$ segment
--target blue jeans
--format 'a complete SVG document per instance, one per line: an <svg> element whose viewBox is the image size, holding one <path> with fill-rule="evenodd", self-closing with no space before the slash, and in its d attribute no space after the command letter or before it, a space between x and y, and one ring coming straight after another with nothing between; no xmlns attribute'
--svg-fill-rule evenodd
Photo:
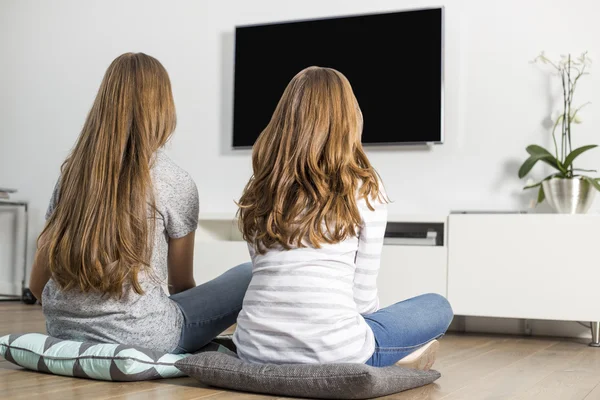
<svg viewBox="0 0 600 400"><path fill-rule="evenodd" d="M179 346L172 353L192 353L198 351L217 336L235 323L238 315L242 308L243 299L252 277L252 263L245 263L231 269L215 279L183 292L173 295L169 298L177 303L183 313L184 321Z"/></svg>
<svg viewBox="0 0 600 400"><path fill-rule="evenodd" d="M444 297L437 294L425 294L395 304L363 317L371 328L375 337L375 350L373 356L365 363L372 366L381 367L392 365L409 354L431 341L440 337L446 332L453 318L453 312L449 303Z"/></svg>

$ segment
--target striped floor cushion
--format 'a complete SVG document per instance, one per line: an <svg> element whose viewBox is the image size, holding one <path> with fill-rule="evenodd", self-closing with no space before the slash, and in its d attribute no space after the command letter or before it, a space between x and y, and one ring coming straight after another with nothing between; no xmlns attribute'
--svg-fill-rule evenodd
<svg viewBox="0 0 600 400"><path fill-rule="evenodd" d="M111 344L101 344L57 339L49 336L37 333L15 334L0 337L0 355L8 361L27 369L59 375L101 380L110 381L135 381L178 377L186 375L174 366L175 362L189 356L189 354L171 354L158 352L134 346ZM213 342L201 350L211 351L230 352L225 347Z"/></svg>

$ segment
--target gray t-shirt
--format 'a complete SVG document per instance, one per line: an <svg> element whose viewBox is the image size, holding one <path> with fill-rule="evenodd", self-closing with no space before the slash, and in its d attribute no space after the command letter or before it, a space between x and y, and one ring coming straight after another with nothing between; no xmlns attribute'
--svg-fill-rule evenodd
<svg viewBox="0 0 600 400"><path fill-rule="evenodd" d="M168 277L167 259L169 238L180 238L194 231L198 225L199 203L197 187L190 176L159 150L151 171L154 188L156 205L158 209L151 265L155 276L151 277L140 273L139 280L145 294L139 295L126 286L122 299L109 298L97 293L82 293L77 290L62 291L51 278L45 287L42 296L43 310L46 318L48 334L57 338L74 340L135 345L159 351L172 352L178 344L181 334L183 319L181 311L175 302L171 301L163 289ZM58 198L59 182L54 191L46 217L47 219L54 210Z"/></svg>

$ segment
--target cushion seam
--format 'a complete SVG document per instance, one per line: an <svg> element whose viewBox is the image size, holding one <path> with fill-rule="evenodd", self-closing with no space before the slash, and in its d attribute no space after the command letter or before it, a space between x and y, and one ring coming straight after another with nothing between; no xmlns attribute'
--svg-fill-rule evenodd
<svg viewBox="0 0 600 400"><path fill-rule="evenodd" d="M87 359L110 360L130 360L145 364L154 365L174 366L174 363L158 362L154 361L150 362L142 360L132 357L108 356L93 356L89 355L85 356L67 357L58 357L41 354L32 350L15 346L8 345L4 344L0 344L0 346L3 346L10 350L13 349L28 352L50 360L61 361L66 361Z"/></svg>
<svg viewBox="0 0 600 400"><path fill-rule="evenodd" d="M366 372L362 372L355 374L340 375L322 376L318 377L310 376L303 377L297 376L291 376L267 374L260 374L248 372L242 372L235 370L223 368L212 366L208 367L202 366L198 366L194 364L182 363L177 362L180 366L176 366L179 368L182 366L187 366L204 370L207 371L216 370L228 373L233 373L239 375L243 375L257 377L269 377L289 379L307 379L312 380L319 379L338 378L361 377L370 376L370 373Z"/></svg>

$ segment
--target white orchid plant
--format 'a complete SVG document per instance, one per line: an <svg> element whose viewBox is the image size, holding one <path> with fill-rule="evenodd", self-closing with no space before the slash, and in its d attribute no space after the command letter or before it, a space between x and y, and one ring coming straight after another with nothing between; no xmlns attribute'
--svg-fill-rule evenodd
<svg viewBox="0 0 600 400"><path fill-rule="evenodd" d="M587 69L591 66L591 61L586 52L575 58L570 55L562 55L560 61L552 62L543 52L532 61L549 66L554 69L556 74L561 80L563 92L563 107L562 112L555 114L552 119L554 123L552 131L554 146L554 154L539 145L531 145L526 148L529 157L521 166L518 173L519 178L523 178L530 172L537 162L541 161L551 166L557 171L538 182L527 185L525 189L539 188L537 202L544 202L545 196L542 183L552 178L569 179L581 179L588 182L600 191L600 178L593 178L578 173L583 172L596 172L596 170L587 170L574 167L573 162L581 154L598 146L590 145L580 147L573 150L572 145L572 124L581 124L580 111L587 103L577 107L573 106L573 99L578 82L583 76L588 75ZM560 147L557 139L557 131L560 126Z"/></svg>

